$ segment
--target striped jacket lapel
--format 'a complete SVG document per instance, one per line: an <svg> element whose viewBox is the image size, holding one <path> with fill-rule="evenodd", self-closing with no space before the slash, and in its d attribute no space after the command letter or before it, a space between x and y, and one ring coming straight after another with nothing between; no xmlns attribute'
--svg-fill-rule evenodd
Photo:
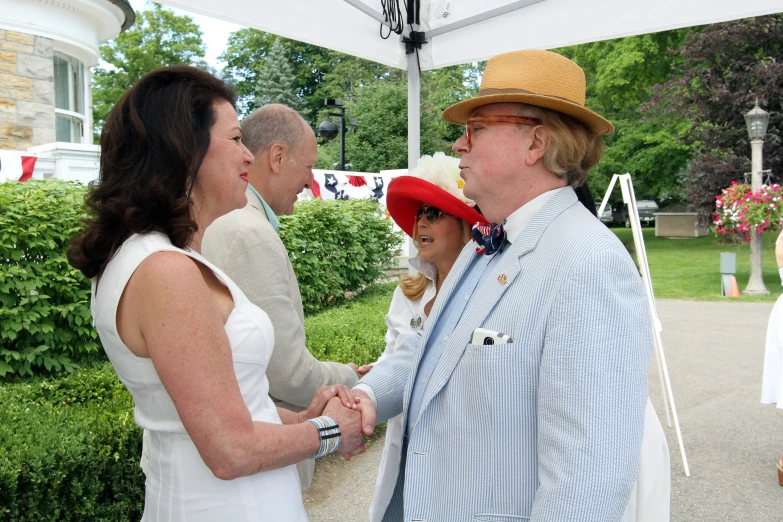
<svg viewBox="0 0 783 522"><path fill-rule="evenodd" d="M451 295L456 284L460 281L467 271L477 259L475 241L470 241L463 249L449 274L443 283L430 312L427 323L428 326L423 330L416 361L413 367L415 369L409 376L404 395L403 416L403 426L407 422L408 408L414 382L418 368L422 358L432 330L431 325L434 325L439 318L446 301L446 297Z"/></svg>
<svg viewBox="0 0 783 522"><path fill-rule="evenodd" d="M422 400L417 423L431 401L445 386L470 342L473 331L480 327L508 289L521 272L521 259L534 249L545 230L555 218L578 201L573 189L566 189L556 196L544 207L497 262L488 268L491 272L486 278L482 287L477 288L448 342L437 364ZM459 277L451 278L447 296L451 296L455 286L464 276L470 264L460 265ZM437 321L442 307L447 299L439 299L437 315L433 315L431 325ZM411 376L408 386L412 386L414 376ZM426 346L428 335L422 345ZM466 254L464 249L459 259ZM419 358L424 353L422 349Z"/></svg>

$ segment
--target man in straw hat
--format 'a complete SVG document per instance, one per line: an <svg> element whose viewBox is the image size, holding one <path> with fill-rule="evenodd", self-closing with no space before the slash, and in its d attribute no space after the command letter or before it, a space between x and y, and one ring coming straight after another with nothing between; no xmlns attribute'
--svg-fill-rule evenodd
<svg viewBox="0 0 783 522"><path fill-rule="evenodd" d="M402 413L405 425L398 472L387 489L384 521L533 521L537 522L622 521L636 475L642 437L652 334L644 290L636 267L621 242L579 203L574 192L602 155L602 136L614 130L608 121L584 107L585 79L583 71L568 59L547 51L518 51L489 59L478 96L449 107L442 117L467 129L452 147L459 156L465 196L475 201L487 219L500 225L474 228L475 243L468 244L452 268L432 309L429 325L366 375L356 387L367 433L375 423Z"/></svg>

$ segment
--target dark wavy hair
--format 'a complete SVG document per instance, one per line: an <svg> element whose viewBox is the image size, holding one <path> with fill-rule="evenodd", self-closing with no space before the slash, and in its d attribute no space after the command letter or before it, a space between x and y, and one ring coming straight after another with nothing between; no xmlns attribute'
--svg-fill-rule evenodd
<svg viewBox="0 0 783 522"><path fill-rule="evenodd" d="M107 117L100 138L101 151L99 180L91 188L85 200L89 217L83 221L87 227L72 239L67 255L70 264L89 278L99 275L125 240L133 234L159 231L166 234L173 245L182 249L188 244L198 227L191 215L190 193L196 175L210 145L210 130L216 119L214 103L225 100L237 107L234 91L222 81L208 73L193 67L179 65L159 69L144 76L121 99Z"/></svg>

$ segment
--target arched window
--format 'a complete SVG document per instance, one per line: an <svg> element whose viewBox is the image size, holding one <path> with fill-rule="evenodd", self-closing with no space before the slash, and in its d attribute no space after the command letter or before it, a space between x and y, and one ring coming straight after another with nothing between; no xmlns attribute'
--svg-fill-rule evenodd
<svg viewBox="0 0 783 522"><path fill-rule="evenodd" d="M54 52L53 60L54 64L54 82L56 119L55 124L56 141L60 142L81 143L92 141L92 137L85 141L85 131L87 127L85 101L85 72L83 63L75 58L58 52Z"/></svg>

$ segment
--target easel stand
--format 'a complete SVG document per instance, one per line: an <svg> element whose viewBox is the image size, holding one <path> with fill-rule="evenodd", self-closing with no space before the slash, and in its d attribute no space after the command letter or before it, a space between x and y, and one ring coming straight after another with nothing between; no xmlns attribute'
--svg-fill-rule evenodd
<svg viewBox="0 0 783 522"><path fill-rule="evenodd" d="M628 218L631 224L637 260L647 295L649 312L653 326L654 351L658 365L659 378L664 398L664 404L668 426L672 428L672 415L684 468L685 475L689 477L690 473L671 385L661 339L662 326L657 314L650 274L649 267L635 195L630 174L615 174L612 179L597 214L601 215L618 180L619 180L623 198L628 210ZM671 404L671 416L670 413L669 404Z"/></svg>

